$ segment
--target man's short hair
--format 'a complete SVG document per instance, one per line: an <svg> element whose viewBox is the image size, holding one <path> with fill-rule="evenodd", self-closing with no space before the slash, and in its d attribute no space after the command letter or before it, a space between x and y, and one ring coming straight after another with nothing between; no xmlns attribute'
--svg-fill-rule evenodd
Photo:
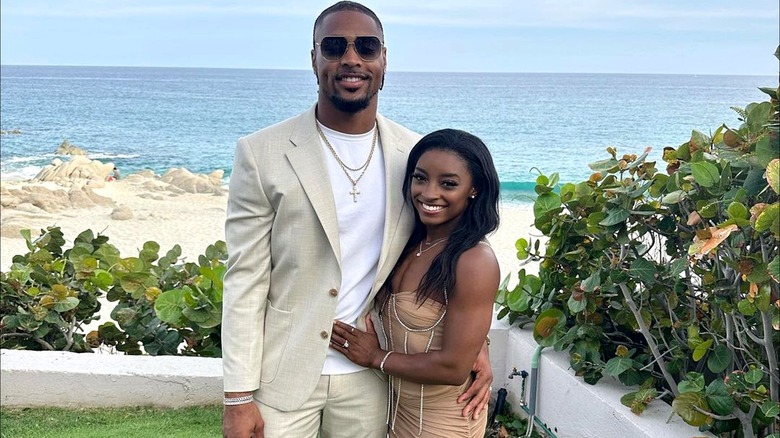
<svg viewBox="0 0 780 438"><path fill-rule="evenodd" d="M316 43L315 38L316 30L321 24L325 17L336 12L347 11L353 11L361 13L368 16L374 20L380 32L380 39L383 40L383 27L381 22L377 15L369 8L357 2L344 0L338 2L322 11L315 21L313 29L313 43Z"/></svg>

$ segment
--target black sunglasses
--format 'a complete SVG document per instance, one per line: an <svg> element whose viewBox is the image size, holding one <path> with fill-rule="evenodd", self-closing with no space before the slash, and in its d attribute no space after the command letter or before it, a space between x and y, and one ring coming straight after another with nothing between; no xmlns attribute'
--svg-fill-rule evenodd
<svg viewBox="0 0 780 438"><path fill-rule="evenodd" d="M356 52L364 61L373 61L379 57L383 45L379 38L375 36L357 36L352 43L342 36L329 36L323 38L320 43L314 43L320 48L320 52L326 60L334 61L342 58L348 50L349 45L353 45Z"/></svg>

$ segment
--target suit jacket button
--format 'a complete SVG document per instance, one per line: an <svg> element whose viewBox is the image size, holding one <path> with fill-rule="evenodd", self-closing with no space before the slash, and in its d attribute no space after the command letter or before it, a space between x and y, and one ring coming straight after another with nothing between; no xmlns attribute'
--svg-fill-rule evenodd
<svg viewBox="0 0 780 438"><path fill-rule="evenodd" d="M321 333L320 334L323 339L327 339L329 336L327 331L321 331Z"/></svg>
<svg viewBox="0 0 780 438"><path fill-rule="evenodd" d="M338 293L337 289L333 288L329 290L329 292L330 296L335 297L339 294Z"/></svg>

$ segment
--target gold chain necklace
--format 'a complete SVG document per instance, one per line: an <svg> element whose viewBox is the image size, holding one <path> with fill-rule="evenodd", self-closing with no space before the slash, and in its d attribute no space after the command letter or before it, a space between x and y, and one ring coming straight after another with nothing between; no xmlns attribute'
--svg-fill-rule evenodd
<svg viewBox="0 0 780 438"><path fill-rule="evenodd" d="M337 153L335 149L328 140L318 123L315 121L316 128L319 134L341 168L344 173L352 184L352 190L348 193L353 196L353 202L357 202L357 196L361 193L357 187L357 184L366 172L375 150L378 136L378 128L375 127L370 152L366 161L364 164L357 168L353 168L346 165ZM353 178L348 171L356 172L361 171L360 175L356 178Z"/></svg>
<svg viewBox="0 0 780 438"><path fill-rule="evenodd" d="M423 250L422 245L424 240L421 240L417 254L416 252L416 257L420 257L421 255L422 254L428 251L435 246L445 240L449 237L445 237L436 240L430 243L425 242L425 243L427 247Z"/></svg>

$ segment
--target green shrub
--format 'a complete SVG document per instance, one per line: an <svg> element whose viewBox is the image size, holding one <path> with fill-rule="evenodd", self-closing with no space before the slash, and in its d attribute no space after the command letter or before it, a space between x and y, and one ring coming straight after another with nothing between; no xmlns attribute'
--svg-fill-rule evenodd
<svg viewBox="0 0 780 438"><path fill-rule="evenodd" d="M159 245L155 242L146 242L137 257L124 259L123 268L116 272L118 280L108 289L107 300L118 302L110 315L118 323L119 329L111 321L101 325L98 331L100 343L113 346L129 354L141 354L139 345L143 345L143 350L150 355L172 355L176 354L221 357L219 324L221 323L222 279L225 269L226 247L224 242L220 241L207 247L205 255L199 256L198 263L180 262L181 248L177 245L159 258Z"/></svg>
<svg viewBox="0 0 780 438"><path fill-rule="evenodd" d="M519 270L517 286L509 291L506 280L498 294L499 318L507 317L512 324L534 321L534 336L541 345L569 351L574 372L592 384L607 374L639 389L623 397L623 402L638 414L657 397L671 401L674 411L692 425L721 434L740 429L743 436L778 428L778 364L776 346L780 338L780 256L778 252L780 171L778 136L778 89L763 89L772 99L736 110L742 123L738 128L720 127L710 136L697 131L682 146L664 149L665 168L661 171L647 158L649 150L641 155L619 155L614 148L608 148L609 157L589 165L594 172L587 181L559 185L557 174L538 176L534 207L535 227L546 236L546 242L517 240L518 259L540 261L538 276Z"/></svg>
<svg viewBox="0 0 780 438"><path fill-rule="evenodd" d="M91 231L86 231L77 236L71 249L63 252L64 238L59 228L54 227L44 231L34 242L29 230L21 231L29 251L26 255L15 255L10 272L0 272L0 347L39 350L58 350L82 352L91 350L80 328L99 317L100 304L98 300L101 288L107 287L114 279L107 269L119 259L117 251L104 236L95 237Z"/></svg>
<svg viewBox="0 0 780 438"><path fill-rule="evenodd" d="M196 263L180 261L181 248L177 245L160 258L157 242L145 242L137 257L122 257L106 236L95 236L89 229L77 236L71 249L63 252L64 237L59 227L50 227L33 241L29 230L21 231L29 250L28 254L15 256L9 272L0 272L0 348L40 349L85 352L102 345L112 347L127 354L221 356L220 331L222 296L222 280L225 271L226 247L222 240L208 246ZM85 325L99 319L100 297L104 296L108 301L117 303L110 315L115 322L103 323L98 330L85 335L83 329Z"/></svg>

